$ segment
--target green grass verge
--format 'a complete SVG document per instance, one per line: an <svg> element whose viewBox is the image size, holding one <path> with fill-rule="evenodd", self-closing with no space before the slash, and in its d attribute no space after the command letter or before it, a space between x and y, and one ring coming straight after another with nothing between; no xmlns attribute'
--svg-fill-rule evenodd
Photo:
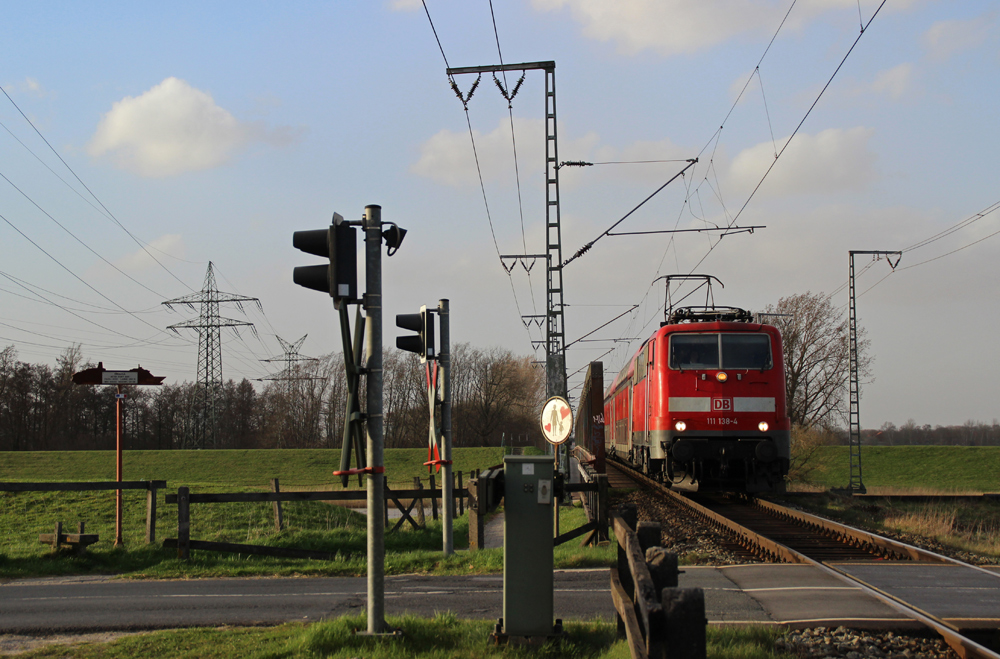
<svg viewBox="0 0 1000 659"><path fill-rule="evenodd" d="M486 640L493 622L460 620L447 612L428 620L411 616L389 618L388 623L404 632L400 638L376 638L357 635L353 631L367 629L363 615L307 625L297 623L268 628L191 629L148 633L125 637L112 642L75 645L55 645L19 655L28 659L63 657L77 659L131 659L135 657L182 659L302 659L319 657L341 659L364 656L368 659L458 659L540 657L544 659L626 659L630 656L626 643L617 639L614 624L603 622L565 622L566 639L535 649L494 646ZM707 630L708 656L714 659L788 659L788 655L775 650L774 643L781 633L773 628L711 628Z"/></svg>
<svg viewBox="0 0 1000 659"><path fill-rule="evenodd" d="M145 544L145 491L124 491L124 548L114 549L114 492L60 492L0 493L0 578L92 573L121 575L133 578L169 578L320 575L327 576L365 575L366 571L366 521L364 515L325 502L284 502L285 530L275 532L271 503L192 504L191 539L318 550L335 554L335 560L288 559L193 550L191 561L178 561L175 550ZM317 451L241 451L163 452L185 454L192 459L184 471L176 456L137 451L136 460L150 467L148 479L163 479L164 475L174 483L202 483L191 486L194 492L263 490L267 477L280 477L285 490L295 489L294 475L317 461ZM431 520L429 510L426 529L412 529L406 523L401 530L386 536L386 574L421 573L458 574L501 572L503 563L502 548L468 552L468 516L457 516L452 527L456 555L442 555L442 524ZM33 463L17 453L1 453L5 470L14 470L13 461L21 464L18 481L100 479L106 453L78 452L28 454L38 459ZM66 530L73 530L77 521L85 521L89 533L97 533L102 539L81 557L64 552L54 554L37 540L40 533L50 533L56 521L62 521ZM613 547L581 548L576 540L555 548L555 565L559 568L601 567L613 564ZM456 449L455 464L469 470L488 467L501 461L499 449ZM389 450L386 462L407 475L401 485L409 488L413 476L423 470L411 450ZM157 512L157 539L176 537L176 506L166 505L161 497ZM561 530L565 532L586 523L583 511L568 507L561 511ZM177 477L190 472L198 482ZM265 459L276 470L267 471L261 464ZM248 475L243 466L255 465Z"/></svg>
<svg viewBox="0 0 1000 659"><path fill-rule="evenodd" d="M863 482L868 489L879 488L910 490L980 492L1000 492L1000 447L930 446L863 446L862 451ZM814 458L818 468L812 475L812 482L827 487L844 487L849 483L850 467L848 447L844 446L821 447Z"/></svg>
<svg viewBox="0 0 1000 659"><path fill-rule="evenodd" d="M225 450L123 451L123 480L166 480L171 488L182 486L214 486L267 488L271 478L279 478L283 489L341 489L339 480L332 476L333 471L339 469L340 449L327 449ZM0 481L86 481L115 480L115 451L38 451L0 452ZM385 453L386 477L390 487L410 487L416 475L427 480L426 449L387 449ZM453 470L468 474L474 469L482 469L502 463L502 448L457 448L453 450ZM347 488L359 489L356 476Z"/></svg>

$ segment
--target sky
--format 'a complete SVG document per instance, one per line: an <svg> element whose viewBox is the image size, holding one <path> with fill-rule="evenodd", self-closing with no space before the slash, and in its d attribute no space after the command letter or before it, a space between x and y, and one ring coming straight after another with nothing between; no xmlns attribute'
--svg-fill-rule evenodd
<svg viewBox="0 0 1000 659"><path fill-rule="evenodd" d="M41 1L8 7L0 32L5 54L0 87L0 347L13 345L22 361L52 364L71 344L109 369L146 368L173 383L197 379L197 334L167 327L197 317L198 310L161 303L198 293L212 261L220 291L260 300L221 308L221 316L254 326L223 330L223 378L273 378L282 367L280 337L313 357L340 350L339 325L328 296L293 285L292 268L321 262L291 247L293 231L327 227L334 212L356 221L370 203L408 232L399 252L383 259L384 344L394 345L394 316L450 299L453 340L542 358L543 330L520 319L545 310L545 269L503 268L498 255L545 252L544 74L530 69L509 104L487 73L464 108L451 87L445 68L555 61L558 160L594 162L594 166L560 168L561 230L565 259L639 205L617 232L761 226L751 234L712 231L605 237L563 269L566 342L589 336L566 352L572 395L592 359L614 374L663 319L663 275L696 272L719 277L715 302L759 311L797 293L828 294L847 317L848 250L904 250L898 267L856 256L859 323L871 341L872 375L861 398L861 424L955 424L999 418L1000 296L1000 131L997 126L1000 37L996 4L984 1L874 0L618 0L383 0L367 2L66 3ZM512 70L498 80L510 95L522 73ZM697 163L641 206L643 201L697 157ZM476 77L462 74L453 80L467 94Z"/></svg>

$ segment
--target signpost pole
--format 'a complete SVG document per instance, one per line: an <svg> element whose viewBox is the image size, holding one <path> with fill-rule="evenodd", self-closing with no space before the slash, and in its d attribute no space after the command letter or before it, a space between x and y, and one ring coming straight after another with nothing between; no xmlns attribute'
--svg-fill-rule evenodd
<svg viewBox="0 0 1000 659"><path fill-rule="evenodd" d="M116 479L119 484L123 481L123 448L122 441L123 405L126 395L122 391L122 385L160 385L165 378L161 376L154 376L146 370L139 367L126 371L113 371L103 368L103 362L99 362L97 367L86 369L73 374L72 380L75 385L116 385ZM123 546L122 522L123 518L123 492L119 488L116 492L116 526L114 547Z"/></svg>
<svg viewBox="0 0 1000 659"><path fill-rule="evenodd" d="M122 392L122 384L116 386L117 391L116 398L116 479L120 484L123 479L122 438L122 405L124 396ZM123 522L123 494L121 488L116 491L116 526L115 547L123 546L122 520Z"/></svg>
<svg viewBox="0 0 1000 659"><path fill-rule="evenodd" d="M554 449L554 461L553 465L555 474L559 473L560 446L568 439L572 431L573 425L572 409L566 399L560 396L553 396L547 400L542 409L540 422L543 437ZM554 536L559 536L559 501L556 497L553 516Z"/></svg>

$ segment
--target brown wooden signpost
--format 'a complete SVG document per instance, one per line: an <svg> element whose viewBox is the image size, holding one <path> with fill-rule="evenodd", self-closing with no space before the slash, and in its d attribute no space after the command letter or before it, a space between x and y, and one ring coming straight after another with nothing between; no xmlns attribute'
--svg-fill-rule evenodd
<svg viewBox="0 0 1000 659"><path fill-rule="evenodd" d="M79 385L116 385L116 482L121 483L123 479L122 442L122 416L123 402L127 395L122 392L122 385L161 385L165 377L154 376L148 371L139 367L125 371L106 370L103 366L103 362L99 362L98 367L83 370L73 375L73 383ZM123 504L122 489L117 489L116 494L116 529L115 546L123 545L122 530Z"/></svg>

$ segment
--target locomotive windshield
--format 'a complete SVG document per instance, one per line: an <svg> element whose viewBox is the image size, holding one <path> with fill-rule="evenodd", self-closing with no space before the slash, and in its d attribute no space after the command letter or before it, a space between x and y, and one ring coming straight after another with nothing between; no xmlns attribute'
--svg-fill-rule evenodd
<svg viewBox="0 0 1000 659"><path fill-rule="evenodd" d="M721 333L723 334L674 334L670 338L669 368L682 370L700 369L767 370L773 366L768 335L759 334Z"/></svg>

